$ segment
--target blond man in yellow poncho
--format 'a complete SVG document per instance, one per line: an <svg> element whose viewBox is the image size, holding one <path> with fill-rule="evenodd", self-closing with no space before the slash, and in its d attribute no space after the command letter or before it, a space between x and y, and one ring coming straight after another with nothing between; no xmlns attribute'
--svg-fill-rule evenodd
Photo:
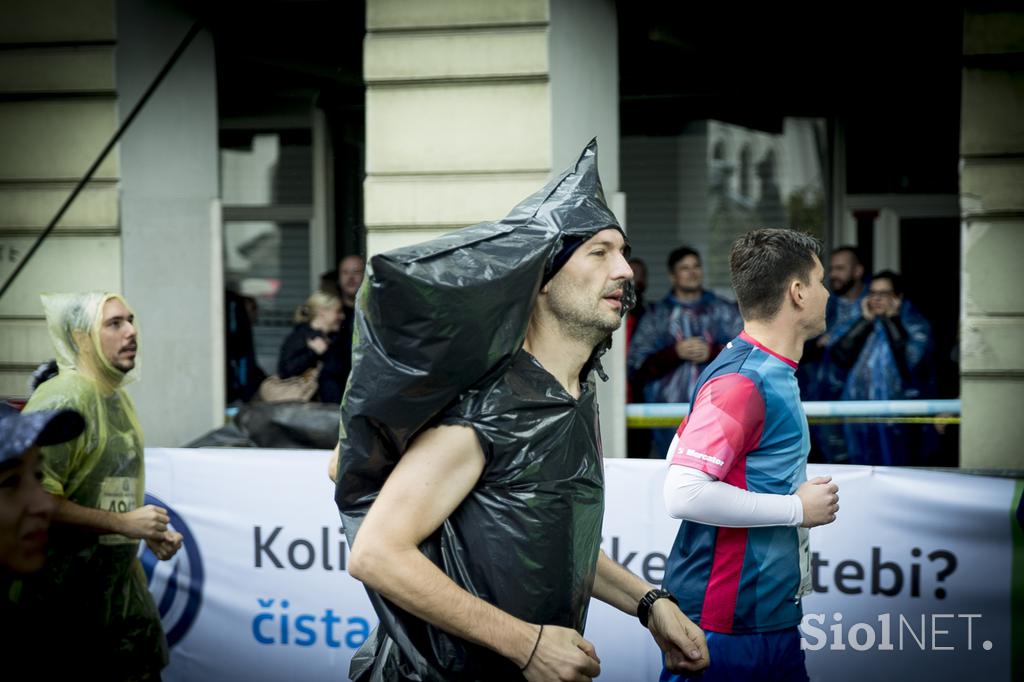
<svg viewBox="0 0 1024 682"><path fill-rule="evenodd" d="M96 672L103 679L134 680L156 679L167 662L167 648L157 609L147 589L145 574L136 554L143 539L160 560L170 559L180 547L181 535L169 529L166 509L144 504L143 437L132 402L123 386L137 378L139 341L133 312L119 295L107 293L43 295L48 326L57 355L59 375L39 386L24 411L74 409L84 416L87 429L73 441L44 448L43 486L59 501L53 519L47 568L25 583L19 601L39 614L49 612L61 634L56 663L83 672Z"/></svg>

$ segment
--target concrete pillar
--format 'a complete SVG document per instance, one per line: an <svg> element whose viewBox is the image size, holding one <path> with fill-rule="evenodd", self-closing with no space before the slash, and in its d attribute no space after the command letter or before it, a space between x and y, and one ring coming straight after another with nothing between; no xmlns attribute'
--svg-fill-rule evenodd
<svg viewBox="0 0 1024 682"><path fill-rule="evenodd" d="M1024 291L1020 277L1020 260L1024 252L1024 120L1024 12L991 12L969 9L965 12L961 133L962 292L961 347L961 395L963 403L963 421L961 431L961 466L968 468L1023 468L1024 462L1020 445L1024 438L1024 422L1019 413L1024 400Z"/></svg>
<svg viewBox="0 0 1024 682"><path fill-rule="evenodd" d="M366 93L366 172L364 210L369 254L428 239L454 229L501 216L569 164L591 137L598 136L600 172L611 209L624 221L624 198L618 194L618 135L617 30L614 4L609 0L511 0L495 4L468 0L422 0L414 4L395 0L368 0L364 62ZM606 456L625 456L624 377L624 344L620 338L605 364L613 380L599 390Z"/></svg>
<svg viewBox="0 0 1024 682"><path fill-rule="evenodd" d="M141 380L129 389L135 399L147 446L179 446L224 423L224 349L221 229L218 199L218 124L213 38L205 30L196 37L121 140L121 206L124 292L140 323ZM118 3L117 81L121 118L127 115L194 22L171 2L159 0L128 0Z"/></svg>

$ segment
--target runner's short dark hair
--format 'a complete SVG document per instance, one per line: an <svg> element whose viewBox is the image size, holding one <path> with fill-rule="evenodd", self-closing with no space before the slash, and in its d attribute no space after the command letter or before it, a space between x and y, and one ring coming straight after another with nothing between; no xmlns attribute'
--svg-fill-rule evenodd
<svg viewBox="0 0 1024 682"><path fill-rule="evenodd" d="M732 246L730 257L731 277L732 284L742 316L746 320L767 321L773 319L779 311L791 281L796 278L807 284L815 262L813 257L821 253L821 242L809 234L791 230L766 228L754 230L737 239Z"/></svg>

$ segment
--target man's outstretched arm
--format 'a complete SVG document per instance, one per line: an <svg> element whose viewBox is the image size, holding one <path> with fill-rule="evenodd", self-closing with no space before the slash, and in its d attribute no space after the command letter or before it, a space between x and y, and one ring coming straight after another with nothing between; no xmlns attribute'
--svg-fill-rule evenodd
<svg viewBox="0 0 1024 682"><path fill-rule="evenodd" d="M697 671L706 668L710 661L704 632L683 614L676 604L664 597L654 602L649 611L648 626L657 644L665 654L665 665L671 672ZM603 551L599 553L593 596L630 615L636 616L639 602L653 587L612 560Z"/></svg>
<svg viewBox="0 0 1024 682"><path fill-rule="evenodd" d="M838 487L829 476L815 478L805 482L791 495L752 492L718 480L701 470L672 463L666 476L664 487L664 499L669 516L721 527L748 528L771 526L794 526L813 527L833 522L838 511Z"/></svg>
<svg viewBox="0 0 1024 682"><path fill-rule="evenodd" d="M562 679L589 678L600 673L593 647L574 630L550 625L531 624L512 616L459 587L421 552L417 546L437 529L471 491L483 471L484 457L473 430L462 426L441 426L424 432L413 443L391 473L359 529L348 566L350 574L403 609L456 636L490 648L525 670L527 680L556 679L560 672L569 674Z"/></svg>
<svg viewBox="0 0 1024 682"><path fill-rule="evenodd" d="M804 483L792 494L759 493L740 488L725 481L730 471L760 440L765 424L764 398L752 379L736 373L714 377L702 386L696 397L691 413L670 447L668 455L671 463L665 479L664 496L667 510L672 517L723 527L803 526L810 527L833 522L838 508L838 487L827 477L819 477Z"/></svg>

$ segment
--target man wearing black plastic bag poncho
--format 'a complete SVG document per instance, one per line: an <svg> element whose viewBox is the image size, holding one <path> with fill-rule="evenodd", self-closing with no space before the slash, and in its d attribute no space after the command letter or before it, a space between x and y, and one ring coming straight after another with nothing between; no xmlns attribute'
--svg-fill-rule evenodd
<svg viewBox="0 0 1024 682"><path fill-rule="evenodd" d="M591 595L639 617L665 652L669 666L698 671L709 663L703 633L668 598L608 558L599 548L603 513L603 466L593 372L602 374L598 360L633 299L625 236L605 203L597 172L595 141L589 144L574 166L518 206L501 222L480 224L422 244L377 255L357 303L352 376L343 402L336 498L352 550L348 572L365 583L381 624L354 657L350 673L354 680L421 680L590 679L601 670L594 647L582 637Z"/></svg>

